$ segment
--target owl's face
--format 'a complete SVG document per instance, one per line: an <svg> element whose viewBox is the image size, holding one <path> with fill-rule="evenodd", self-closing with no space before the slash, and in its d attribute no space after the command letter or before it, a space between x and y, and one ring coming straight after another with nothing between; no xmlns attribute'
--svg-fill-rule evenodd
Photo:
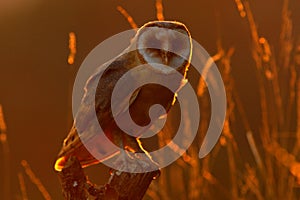
<svg viewBox="0 0 300 200"><path fill-rule="evenodd" d="M172 70L170 67L174 69L179 70L188 66L191 58L192 45L191 41L191 37L189 32L184 24L178 22L170 21L154 21L146 24L140 28L137 34L137 46L138 50L139 58L149 64L154 63L163 64L159 65L151 64L155 68L159 68L159 70L164 73L168 73ZM167 65L168 67L162 67L162 65Z"/></svg>

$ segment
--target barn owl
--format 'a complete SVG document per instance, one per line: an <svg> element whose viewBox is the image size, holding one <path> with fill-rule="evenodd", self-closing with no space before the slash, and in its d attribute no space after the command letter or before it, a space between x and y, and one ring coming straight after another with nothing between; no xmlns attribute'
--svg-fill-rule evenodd
<svg viewBox="0 0 300 200"><path fill-rule="evenodd" d="M113 90L117 82L125 73L138 66L148 64L147 69L141 71L140 78L146 76L152 71L162 79L172 76L174 69L182 75L182 80L177 83L178 90L182 86L182 82L185 78L190 63L192 52L192 42L190 34L185 25L179 22L171 21L152 21L142 26L137 32L126 51L115 58L110 63L108 67L100 66L92 76L88 80L85 86L85 93L78 111L74 119L74 124L64 142L55 164L55 168L58 172L64 167L65 163L70 156L76 156L83 167L98 163L112 156L103 152L103 159L96 159L85 147L82 143L82 140L89 141L93 151L103 151L105 146L105 142L97 140L96 133L92 131L94 124L90 123L91 113L96 112L99 123L107 138L116 145L121 148L135 152L141 152L142 148L139 145L136 137L127 134L119 128L112 114L111 103L111 98ZM141 126L145 126L150 123L149 111L150 107L155 104L160 104L167 112L174 102L174 93L162 86L155 84L148 84L139 88L130 96L129 109L132 120L137 124ZM119 111L117 115L121 118L123 111L122 106L125 100L120 99L117 106ZM93 97L95 101L95 107L90 104ZM186 36L181 38L173 32ZM95 97L91 96L91 91L95 91ZM131 47L136 47L134 51L130 51ZM100 71L103 75L99 78ZM124 85L124 91L126 91L126 85ZM130 80L131 83L135 81Z"/></svg>

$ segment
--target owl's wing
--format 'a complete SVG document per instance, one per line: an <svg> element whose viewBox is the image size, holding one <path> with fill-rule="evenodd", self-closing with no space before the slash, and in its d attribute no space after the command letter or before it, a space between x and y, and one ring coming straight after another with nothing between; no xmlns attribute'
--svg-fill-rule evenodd
<svg viewBox="0 0 300 200"><path fill-rule="evenodd" d="M101 124L103 121L103 125L105 128L107 124L105 123L106 119L112 119L112 112L111 108L113 107L116 111L115 116L116 118L129 108L130 105L135 101L140 89L138 89L131 94L130 92L130 88L134 87L135 82L131 80L130 76L121 77L136 65L135 52L129 52L110 63L108 67L104 67L101 72L100 70L91 77L87 82L85 89L85 94L82 100L82 104L92 107L92 103L93 97L95 100L95 108L98 118ZM119 92L114 97L113 101L111 100L113 91L117 83L121 78L122 78L126 85L121 85L121 89L117 91ZM81 115L80 110L78 115Z"/></svg>
<svg viewBox="0 0 300 200"><path fill-rule="evenodd" d="M104 133L109 128L113 121L111 106L117 106L117 117L123 113L127 108L128 102L129 100L129 106L134 102L139 93L139 89L135 91L132 96L129 94L125 87L114 102L114 105L111 105L111 96L115 86L118 81L135 63L134 59L127 59L132 57L129 53L118 58L112 62L110 61L97 68L95 72L88 80L84 89L85 92L74 120L74 124L66 139L64 141L63 146L58 156L59 158L57 161L55 166L56 170L60 170L64 166L66 158L70 156L76 156L83 166L87 166L106 159L112 156L111 147L110 143L104 134L100 133L94 130L99 130L99 123L94 122L95 110L99 122ZM93 152L93 155L99 155L96 160L89 152ZM88 152L84 147L83 143L89 146ZM93 107L93 102L95 103Z"/></svg>

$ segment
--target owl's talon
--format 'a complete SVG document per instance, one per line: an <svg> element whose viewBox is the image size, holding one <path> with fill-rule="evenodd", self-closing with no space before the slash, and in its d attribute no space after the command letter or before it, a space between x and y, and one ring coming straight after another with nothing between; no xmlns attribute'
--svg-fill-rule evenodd
<svg viewBox="0 0 300 200"><path fill-rule="evenodd" d="M122 172L135 173L140 173L158 170L158 165L151 160L145 153L135 153L124 151L123 150L119 156L118 156L114 162L115 170Z"/></svg>

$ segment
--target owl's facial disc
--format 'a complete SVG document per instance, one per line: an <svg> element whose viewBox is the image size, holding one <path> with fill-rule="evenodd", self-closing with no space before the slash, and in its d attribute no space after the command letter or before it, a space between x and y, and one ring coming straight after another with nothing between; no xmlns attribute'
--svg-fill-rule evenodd
<svg viewBox="0 0 300 200"><path fill-rule="evenodd" d="M148 63L156 63L165 65L170 66L165 68L171 67L176 69L184 65L185 61L189 61L189 56L191 52L191 43L189 34L185 26L176 22L150 22L140 29L138 33L137 43L138 51L142 58ZM163 69L168 71L169 69Z"/></svg>

